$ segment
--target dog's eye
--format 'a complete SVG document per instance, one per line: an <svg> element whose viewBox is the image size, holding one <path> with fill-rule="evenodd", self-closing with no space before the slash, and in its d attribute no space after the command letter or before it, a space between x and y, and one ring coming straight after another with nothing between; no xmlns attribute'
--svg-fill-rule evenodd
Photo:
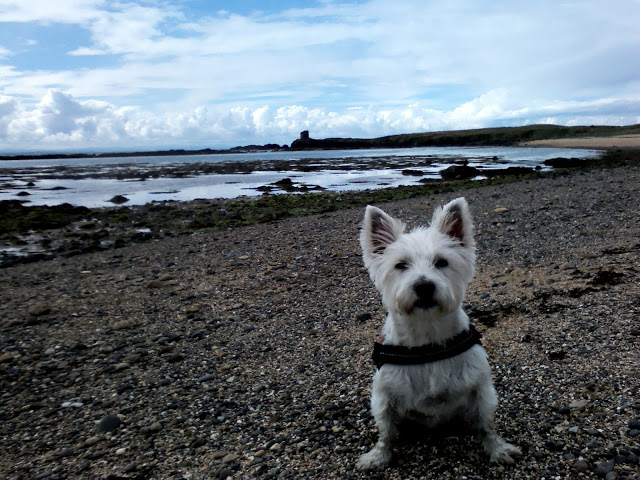
<svg viewBox="0 0 640 480"><path fill-rule="evenodd" d="M408 266L407 262L400 262L395 265L396 270L397 269L402 271L407 270Z"/></svg>
<svg viewBox="0 0 640 480"><path fill-rule="evenodd" d="M435 267L439 269L440 269L444 268L448 266L448 262L446 259L440 258L435 263Z"/></svg>

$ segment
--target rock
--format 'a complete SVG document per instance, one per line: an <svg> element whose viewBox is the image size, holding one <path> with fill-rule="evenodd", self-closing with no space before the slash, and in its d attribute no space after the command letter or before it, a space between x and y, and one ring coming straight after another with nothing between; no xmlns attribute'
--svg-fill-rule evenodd
<svg viewBox="0 0 640 480"><path fill-rule="evenodd" d="M555 158L548 159L543 162L544 165L549 166L553 168L576 168L582 166L585 162L578 158L555 157Z"/></svg>
<svg viewBox="0 0 640 480"><path fill-rule="evenodd" d="M151 281L147 283L146 288L149 289L154 289L161 288L165 287L165 283L162 281L158 279L154 280L151 280Z"/></svg>
<svg viewBox="0 0 640 480"><path fill-rule="evenodd" d="M363 323L372 319L372 315L369 313L362 313L364 314L359 314L357 317L357 321Z"/></svg>
<svg viewBox="0 0 640 480"><path fill-rule="evenodd" d="M555 351L549 352L548 357L551 360L560 360L564 359L567 355L567 352L563 350L557 350L559 351Z"/></svg>
<svg viewBox="0 0 640 480"><path fill-rule="evenodd" d="M45 315L49 313L50 313L51 309L50 308L47 304L39 302L31 306L28 310L28 314L31 316L37 317Z"/></svg>
<svg viewBox="0 0 640 480"><path fill-rule="evenodd" d="M508 211L509 211L509 209L505 207L497 207L493 209L493 213L504 213Z"/></svg>
<svg viewBox="0 0 640 480"><path fill-rule="evenodd" d="M200 383L207 382L213 380L215 380L216 376L215 374L207 374L202 376L196 380Z"/></svg>
<svg viewBox="0 0 640 480"><path fill-rule="evenodd" d="M180 354L174 354L167 357L167 362L172 363L176 363L182 361L184 358L184 356Z"/></svg>
<svg viewBox="0 0 640 480"><path fill-rule="evenodd" d="M605 475L605 480L615 480L619 477L618 476L617 472L613 471L611 471Z"/></svg>
<svg viewBox="0 0 640 480"><path fill-rule="evenodd" d="M122 423L120 419L117 415L110 414L102 418L98 423L95 430L99 433L112 432L116 430Z"/></svg>
<svg viewBox="0 0 640 480"><path fill-rule="evenodd" d="M640 429L640 420L636 419L633 419L628 422L628 428L633 429Z"/></svg>
<svg viewBox="0 0 640 480"><path fill-rule="evenodd" d="M481 171L473 167L469 167L468 165L453 165L439 172L441 176L444 180L456 180L467 179L482 175Z"/></svg>
<svg viewBox="0 0 640 480"><path fill-rule="evenodd" d="M126 197L122 195L117 195L113 197L108 201L110 202L117 205L123 204L129 201L130 200Z"/></svg>

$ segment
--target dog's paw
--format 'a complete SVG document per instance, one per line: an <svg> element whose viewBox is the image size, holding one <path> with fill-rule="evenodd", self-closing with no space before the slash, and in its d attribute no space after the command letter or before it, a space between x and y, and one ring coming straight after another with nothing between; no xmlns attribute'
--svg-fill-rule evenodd
<svg viewBox="0 0 640 480"><path fill-rule="evenodd" d="M506 464L511 464L515 462L515 457L521 456L521 451L518 447L508 443L504 442L493 450L492 450L490 454L491 462L495 463Z"/></svg>
<svg viewBox="0 0 640 480"><path fill-rule="evenodd" d="M388 449L380 448L376 445L372 450L365 454L361 455L356 465L358 469L364 470L375 469L382 469L388 464L391 459L392 455Z"/></svg>

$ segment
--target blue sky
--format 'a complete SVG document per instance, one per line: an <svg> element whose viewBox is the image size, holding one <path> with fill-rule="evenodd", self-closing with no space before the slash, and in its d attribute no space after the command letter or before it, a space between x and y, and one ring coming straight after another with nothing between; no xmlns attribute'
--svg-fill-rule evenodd
<svg viewBox="0 0 640 480"><path fill-rule="evenodd" d="M410 0L341 2L337 1L218 1L158 0L136 1L71 0L0 0L0 151L51 150L121 150L175 147L193 148L291 142L305 128L316 138L335 136L370 137L400 133L542 123L618 125L640 123L640 28L640 0L585 1Z"/></svg>

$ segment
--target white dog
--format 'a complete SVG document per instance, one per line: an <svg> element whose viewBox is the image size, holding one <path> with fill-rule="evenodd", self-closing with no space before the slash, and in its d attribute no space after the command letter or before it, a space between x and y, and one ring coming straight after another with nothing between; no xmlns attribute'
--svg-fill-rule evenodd
<svg viewBox="0 0 640 480"><path fill-rule="evenodd" d="M405 418L418 421L430 428L455 418L463 418L479 432L484 447L493 462L512 463L521 450L502 439L494 430L494 414L497 404L497 396L492 381L487 355L461 306L467 286L473 277L475 262L475 246L469 209L465 198L459 198L434 212L430 227L417 228L410 233L404 233L405 225L376 207L368 205L360 238L365 264L388 312L383 331L383 343L375 345L374 358L380 366L373 379L371 409L379 431L379 440L371 451L361 456L358 462L358 468L382 468L392 458L392 441L397 434L400 421Z"/></svg>

